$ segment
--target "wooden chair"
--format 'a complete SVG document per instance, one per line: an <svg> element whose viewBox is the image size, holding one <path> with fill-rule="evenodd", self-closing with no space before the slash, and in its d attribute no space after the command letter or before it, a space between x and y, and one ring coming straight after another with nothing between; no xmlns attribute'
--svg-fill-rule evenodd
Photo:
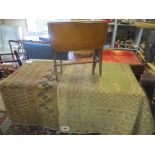
<svg viewBox="0 0 155 155"><path fill-rule="evenodd" d="M97 62L99 62L99 74L101 77L102 73L102 52L104 43L106 39L107 31L108 27L107 23L101 22L51 22L53 23L48 23L48 29L50 41L51 46L53 50L54 67L55 75L56 73L56 78L58 81L57 70L57 66L61 66L61 72L62 70L62 65L82 64L87 63L93 63L92 72L93 75L94 73L95 67ZM79 50L94 50L93 59L93 61L78 62L62 63L62 60L60 60L60 63L57 63L56 58L56 53L58 52L77 51Z"/></svg>

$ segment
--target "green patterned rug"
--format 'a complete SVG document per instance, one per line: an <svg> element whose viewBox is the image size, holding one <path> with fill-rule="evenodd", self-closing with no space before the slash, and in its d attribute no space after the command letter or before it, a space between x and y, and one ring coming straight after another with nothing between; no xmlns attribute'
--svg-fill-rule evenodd
<svg viewBox="0 0 155 155"><path fill-rule="evenodd" d="M63 75L62 80L59 84L58 89L58 96L59 122L60 131L67 130L68 132L81 134L84 133L90 133L113 134L150 134L154 132L154 122L152 116L147 98L143 91L132 72L128 64L110 63L103 63L103 74L100 78L97 74L95 75L91 75L91 64L68 66ZM98 68L95 69L98 70Z"/></svg>

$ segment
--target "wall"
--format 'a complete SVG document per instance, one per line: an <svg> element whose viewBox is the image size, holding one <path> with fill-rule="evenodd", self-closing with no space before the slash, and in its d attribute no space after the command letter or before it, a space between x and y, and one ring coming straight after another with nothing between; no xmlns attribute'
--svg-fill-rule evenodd
<svg viewBox="0 0 155 155"><path fill-rule="evenodd" d="M0 35L0 52L2 48L1 37L1 33ZM4 24L3 23L3 20L1 18L0 20L0 25Z"/></svg>
<svg viewBox="0 0 155 155"><path fill-rule="evenodd" d="M1 24L10 25L14 25L22 27L22 36L24 37L27 33L27 29L26 20L24 19L0 19L0 24L3 23Z"/></svg>
<svg viewBox="0 0 155 155"><path fill-rule="evenodd" d="M27 36L27 29L26 20L24 19L0 19L0 25L13 25L18 26L22 28L21 35L21 39L23 39L26 34ZM8 50L9 46L7 42L8 41L4 39L7 38L8 40L7 36L7 34L5 38L3 38L3 42L1 37L2 35L1 33L0 35L0 53L5 53L10 52ZM10 35L11 37L12 32ZM7 47L7 52L6 50ZM2 45L3 43L3 47ZM8 46L5 46L6 45Z"/></svg>
<svg viewBox="0 0 155 155"><path fill-rule="evenodd" d="M3 20L1 18L0 20L0 25L4 24L3 23Z"/></svg>

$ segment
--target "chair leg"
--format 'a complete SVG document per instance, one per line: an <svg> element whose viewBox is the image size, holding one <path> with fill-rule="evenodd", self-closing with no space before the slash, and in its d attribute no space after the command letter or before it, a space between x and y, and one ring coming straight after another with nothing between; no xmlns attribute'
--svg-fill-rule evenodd
<svg viewBox="0 0 155 155"><path fill-rule="evenodd" d="M61 74L62 72L62 57L60 55L60 59L61 69Z"/></svg>
<svg viewBox="0 0 155 155"><path fill-rule="evenodd" d="M11 51L12 59L15 60L14 53L12 49L12 48L11 44L12 40L7 41L9 42L10 49ZM14 41L13 40L13 42L14 42ZM15 40L15 42L16 42L16 41Z"/></svg>
<svg viewBox="0 0 155 155"><path fill-rule="evenodd" d="M93 55L93 61L92 72L93 76L95 73L96 63L97 51L95 48Z"/></svg>
<svg viewBox="0 0 155 155"><path fill-rule="evenodd" d="M53 50L53 54L54 66L54 70L56 78L57 82L58 80L57 70L56 57L56 52L57 51Z"/></svg>
<svg viewBox="0 0 155 155"><path fill-rule="evenodd" d="M0 54L0 61L2 65L2 59Z"/></svg>
<svg viewBox="0 0 155 155"><path fill-rule="evenodd" d="M18 51L14 51L14 53L16 57L17 61L20 67L22 65L22 61L21 61L19 56L17 52Z"/></svg>
<svg viewBox="0 0 155 155"><path fill-rule="evenodd" d="M12 52L12 56L13 60L15 60L14 55Z"/></svg>
<svg viewBox="0 0 155 155"><path fill-rule="evenodd" d="M98 51L99 53L99 76L103 75L102 74L102 50Z"/></svg>

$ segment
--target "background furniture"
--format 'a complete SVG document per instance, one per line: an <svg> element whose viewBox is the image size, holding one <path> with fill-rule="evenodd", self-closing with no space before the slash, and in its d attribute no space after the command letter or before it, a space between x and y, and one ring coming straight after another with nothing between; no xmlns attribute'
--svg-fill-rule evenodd
<svg viewBox="0 0 155 155"><path fill-rule="evenodd" d="M136 28L135 24L134 23L135 20L132 20L132 23L128 21L128 23L125 22L125 19L123 23L123 20L114 19L112 23L109 23L109 39L107 41L107 46L109 43L109 45L112 49L127 50L137 50L139 46L143 30L141 29ZM119 40L121 41L129 39L130 37L133 41L133 48L119 47L121 48L115 47L115 45L116 41Z"/></svg>
<svg viewBox="0 0 155 155"><path fill-rule="evenodd" d="M152 70L152 69L148 69L141 75L140 82L141 86L144 88L145 92L146 93L148 98L150 102L151 109L154 119L155 117L155 71Z"/></svg>
<svg viewBox="0 0 155 155"><path fill-rule="evenodd" d="M17 51L18 55L21 60L26 60L27 58L26 53L23 46L23 41L21 40L9 40L8 42L10 47L11 55L12 53L13 60L15 60L14 55L14 51Z"/></svg>
<svg viewBox="0 0 155 155"><path fill-rule="evenodd" d="M24 41L23 45L27 55L27 59L49 59L49 60L53 59L53 52L51 48L49 43L38 42L32 41ZM62 59L64 60L68 60L68 53L63 53L62 55ZM60 58L60 57L58 54L57 57L58 61Z"/></svg>
<svg viewBox="0 0 155 155"><path fill-rule="evenodd" d="M12 60L11 62L10 60L4 61L1 60L0 62L3 64L0 64L0 80L2 80L8 76L15 71L16 71L17 67L22 65L22 63L18 54L17 51L14 51L14 54L16 58L16 60ZM13 64L17 62L19 64ZM1 54L0 56L1 58Z"/></svg>
<svg viewBox="0 0 155 155"><path fill-rule="evenodd" d="M145 43L143 48L143 46L140 46L140 50L143 51L144 57L146 58L144 58L147 62L152 63L154 63L155 61L155 21L148 21L146 22L137 22L135 23L136 27L143 31L147 33L147 37L144 38L146 39L141 40Z"/></svg>

